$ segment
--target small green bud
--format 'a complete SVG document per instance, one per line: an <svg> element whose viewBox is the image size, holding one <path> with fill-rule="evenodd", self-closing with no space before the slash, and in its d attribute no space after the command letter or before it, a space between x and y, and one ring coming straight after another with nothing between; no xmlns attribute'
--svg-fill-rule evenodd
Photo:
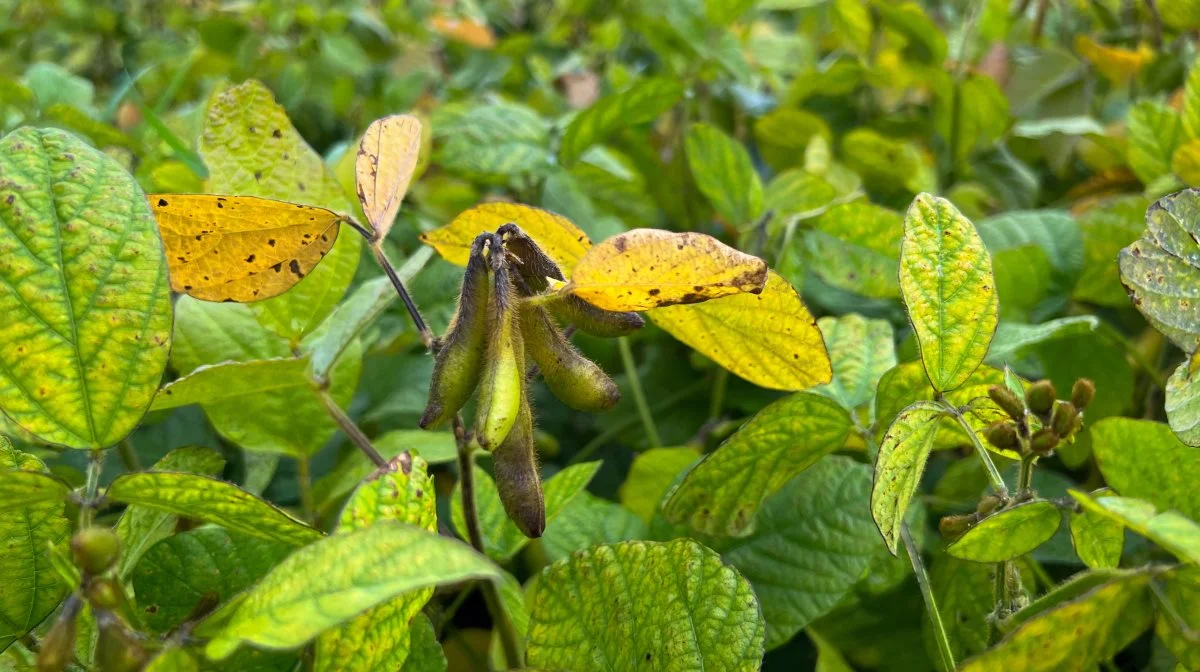
<svg viewBox="0 0 1200 672"><path fill-rule="evenodd" d="M89 581L85 590L85 594L90 604L95 608L113 611L121 607L124 603L123 592L114 579L109 577L98 577Z"/></svg>
<svg viewBox="0 0 1200 672"><path fill-rule="evenodd" d="M993 385L988 389L988 394L992 401L1009 415L1013 420L1020 421L1024 419L1025 408L1018 396L1006 387L998 385Z"/></svg>
<svg viewBox="0 0 1200 672"><path fill-rule="evenodd" d="M119 557L120 547L120 540L110 528L102 527L89 527L78 531L71 540L70 544L75 565L87 573L93 575L101 574L113 566Z"/></svg>
<svg viewBox="0 0 1200 672"><path fill-rule="evenodd" d="M985 495L980 501L977 507L977 513L980 516L987 516L1003 503L1001 499L994 495Z"/></svg>
<svg viewBox="0 0 1200 672"><path fill-rule="evenodd" d="M36 668L38 672L62 672L75 655L75 643L76 619L82 603L77 596L73 595L67 599L59 616L40 644L36 660Z"/></svg>
<svg viewBox="0 0 1200 672"><path fill-rule="evenodd" d="M1060 440L1059 435L1051 428L1044 428L1033 434L1030 441L1030 448L1033 453L1044 456L1050 454L1058 444Z"/></svg>
<svg viewBox="0 0 1200 672"><path fill-rule="evenodd" d="M946 516L940 519L938 527L941 534L948 539L954 540L962 536L976 522L977 518L974 514L968 514L964 515L952 515Z"/></svg>
<svg viewBox="0 0 1200 672"><path fill-rule="evenodd" d="M1071 403L1079 410L1083 410L1093 400L1095 393L1095 387L1093 382L1087 378L1081 378L1076 380L1073 386L1071 396Z"/></svg>
<svg viewBox="0 0 1200 672"><path fill-rule="evenodd" d="M1026 405L1031 411L1040 415L1050 411L1056 398L1057 394L1053 384L1047 380L1042 380L1034 383L1026 390Z"/></svg>
<svg viewBox="0 0 1200 672"><path fill-rule="evenodd" d="M987 440L995 447L1001 449L1011 449L1016 447L1018 443L1017 427L1012 421L1000 421L989 426L985 431Z"/></svg>
<svg viewBox="0 0 1200 672"><path fill-rule="evenodd" d="M1067 437L1071 435L1078 412L1072 402L1060 402L1055 405L1051 421L1051 425L1055 432L1061 437Z"/></svg>

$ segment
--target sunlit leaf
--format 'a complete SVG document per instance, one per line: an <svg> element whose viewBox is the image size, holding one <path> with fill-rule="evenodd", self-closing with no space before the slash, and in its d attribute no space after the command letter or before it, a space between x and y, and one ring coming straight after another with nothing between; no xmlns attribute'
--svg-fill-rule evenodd
<svg viewBox="0 0 1200 672"><path fill-rule="evenodd" d="M834 286L873 298L899 298L900 288L897 280L901 242L904 234L903 217L894 211L863 201L833 205L814 221L806 239L812 271Z"/></svg>
<svg viewBox="0 0 1200 672"><path fill-rule="evenodd" d="M24 127L0 139L0 307L0 408L11 421L44 442L77 448L105 449L121 441L140 422L161 380L170 346L171 312L166 263L140 188L116 161L63 131Z"/></svg>
<svg viewBox="0 0 1200 672"><path fill-rule="evenodd" d="M946 200L923 194L915 199L905 218L905 235L901 250L900 281L905 301L917 338L926 371L935 390L945 393L961 385L981 363L991 342L998 319L998 308L990 257L973 225Z"/></svg>
<svg viewBox="0 0 1200 672"><path fill-rule="evenodd" d="M763 186L746 149L739 143L716 127L701 123L692 125L688 131L685 144L689 165L696 184L700 191L727 222L739 227L747 226L758 218L763 208Z"/></svg>
<svg viewBox="0 0 1200 672"><path fill-rule="evenodd" d="M1178 113L1161 103L1153 100L1141 100L1131 107L1127 118L1128 140L1128 161L1130 166L1144 184L1148 185L1171 173L1171 158L1182 139L1182 130Z"/></svg>
<svg viewBox="0 0 1200 672"><path fill-rule="evenodd" d="M0 511L11 509L24 509L36 504L48 502L64 502L71 490L68 484L55 476L38 471L26 470L13 470L11 471L0 471Z"/></svg>
<svg viewBox="0 0 1200 672"><path fill-rule="evenodd" d="M674 523L686 522L694 529L706 534L725 536L743 536L755 530L755 516L765 499L824 456L842 447L854 427L849 414L832 400L812 393L798 393L767 406L717 449L691 468L663 506L663 512L667 520Z"/></svg>
<svg viewBox="0 0 1200 672"><path fill-rule="evenodd" d="M678 339L749 382L769 389L800 390L828 382L833 373L821 334L811 314L793 287L778 273L768 272L762 293L742 293L696 304L661 307L649 312L650 320Z"/></svg>
<svg viewBox="0 0 1200 672"><path fill-rule="evenodd" d="M672 106L682 97L684 90L680 82L669 79L646 79L636 83L623 92L602 98L588 108L576 115L566 129L560 147L559 159L566 165L574 163L588 147L603 140L616 130L649 123Z"/></svg>
<svg viewBox="0 0 1200 672"><path fill-rule="evenodd" d="M1124 418L1107 418L1094 424L1090 430L1096 462L1108 485L1122 496L1139 498L1150 502L1162 510L1174 509L1194 520L1200 520L1200 493L1194 486L1200 479L1200 452L1180 442L1167 425L1154 422Z"/></svg>
<svg viewBox="0 0 1200 672"><path fill-rule="evenodd" d="M1192 139L1200 138L1200 57L1191 64L1185 84L1180 114L1182 126L1186 136Z"/></svg>
<svg viewBox="0 0 1200 672"><path fill-rule="evenodd" d="M1184 562L1200 563L1200 525L1176 511L1158 511L1152 503L1131 497L1111 496L1095 499L1082 492L1073 490L1069 493L1086 511L1104 516L1125 526L1168 550Z"/></svg>
<svg viewBox="0 0 1200 672"><path fill-rule="evenodd" d="M719 669L734 672L757 670L761 662L765 627L749 583L712 551L688 539L669 542L630 542L593 548L548 567L540 577L533 595L527 653L529 666L599 672L644 670L647 664L658 669Z"/></svg>
<svg viewBox="0 0 1200 672"><path fill-rule="evenodd" d="M1174 153L1171 164L1172 171L1184 184L1194 187L1200 187L1200 139L1193 139L1181 145Z"/></svg>
<svg viewBox="0 0 1200 672"><path fill-rule="evenodd" d="M421 240L435 249L446 260L460 266L466 265L473 239L481 232L493 232L505 223L515 223L543 249L568 277L577 263L591 247L591 243L583 232L566 218L548 211L524 205L498 202L481 204L464 211L443 227L421 234Z"/></svg>
<svg viewBox="0 0 1200 672"><path fill-rule="evenodd" d="M945 549L947 553L960 559L991 563L1007 560L1026 554L1051 538L1061 524L1061 514L1053 503L1046 501L1032 501L1016 505L989 516L972 527Z"/></svg>
<svg viewBox="0 0 1200 672"><path fill-rule="evenodd" d="M417 165L422 135L422 125L417 117L410 115L392 115L372 122L361 139L355 165L357 192L364 214L380 239L386 237L404 198Z"/></svg>
<svg viewBox="0 0 1200 672"><path fill-rule="evenodd" d="M918 485L933 444L939 421L946 411L934 403L918 401L901 412L890 425L879 448L870 500L872 516L890 551L895 556L905 514Z"/></svg>
<svg viewBox="0 0 1200 672"><path fill-rule="evenodd" d="M566 290L602 309L614 311L637 311L664 306L696 303L743 292L759 295L767 281L767 266L761 259L736 250L707 235L693 232L672 232L655 229L636 229L610 238L588 250L571 273Z"/></svg>

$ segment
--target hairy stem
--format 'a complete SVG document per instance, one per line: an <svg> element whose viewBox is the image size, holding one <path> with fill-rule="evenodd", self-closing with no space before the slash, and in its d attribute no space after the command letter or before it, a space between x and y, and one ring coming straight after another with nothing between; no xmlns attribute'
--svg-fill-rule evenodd
<svg viewBox="0 0 1200 672"><path fill-rule="evenodd" d="M987 449L983 446L974 430L967 421L965 417L959 409L948 402L941 401L943 408L953 417L970 439L975 449L976 454L984 465L993 489L1000 495L1007 495L1007 488Z"/></svg>
<svg viewBox="0 0 1200 672"><path fill-rule="evenodd" d="M618 339L618 346L628 381L646 433L652 447L661 447L662 443L645 397L629 343L625 336Z"/></svg>
<svg viewBox="0 0 1200 672"><path fill-rule="evenodd" d="M1018 495L1023 495L1030 491L1032 487L1032 481L1034 468L1036 461L1036 456L1027 456L1022 460L1018 479L1017 490Z"/></svg>
<svg viewBox="0 0 1200 672"><path fill-rule="evenodd" d="M100 477L103 469L103 465L106 454L104 450L93 450L90 454L86 470L85 493L84 501L81 503L79 515L79 528L83 529L88 527L92 524L97 503Z"/></svg>
<svg viewBox="0 0 1200 672"><path fill-rule="evenodd" d="M996 643L1000 637L999 625L1007 610L1007 576L1009 569L1009 561L1002 561L996 564L994 583L994 608L992 616L989 622L989 634L988 639L989 645Z"/></svg>
<svg viewBox="0 0 1200 672"><path fill-rule="evenodd" d="M955 669L955 662L948 638L920 553L913 540L907 523L903 523L901 527L901 536L921 591L928 615L933 626L934 634L944 669L949 672Z"/></svg>
<svg viewBox="0 0 1200 672"><path fill-rule="evenodd" d="M326 390L321 390L319 395L327 412L351 441L378 467L383 467L387 465L387 461L381 456L370 440L344 412Z"/></svg>

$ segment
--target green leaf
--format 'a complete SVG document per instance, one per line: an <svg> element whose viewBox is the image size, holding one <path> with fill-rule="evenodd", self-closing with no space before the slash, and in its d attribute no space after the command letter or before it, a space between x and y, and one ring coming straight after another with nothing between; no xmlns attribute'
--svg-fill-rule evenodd
<svg viewBox="0 0 1200 672"><path fill-rule="evenodd" d="M1200 138L1200 57L1191 64L1185 83L1180 114L1182 129L1186 137L1193 139Z"/></svg>
<svg viewBox="0 0 1200 672"><path fill-rule="evenodd" d="M838 317L823 317L818 320L830 358L834 374L830 383L814 388L814 392L828 396L853 413L861 407L868 406L873 409L875 391L882 376L897 364L893 329L891 323L885 320L868 319L854 313Z"/></svg>
<svg viewBox="0 0 1200 672"><path fill-rule="evenodd" d="M452 462L457 459L457 449L453 434L448 431L395 430L373 438L372 443L381 456L389 461L407 451L422 458L426 463L433 464ZM357 487L376 468L359 450L344 455L334 468L314 485L314 497L322 513Z"/></svg>
<svg viewBox="0 0 1200 672"><path fill-rule="evenodd" d="M1116 568L1120 560L1124 539L1123 528L1106 515L1090 510L1082 510L1070 512L1069 525L1072 542L1077 555L1089 568L1096 569ZM1106 491L1099 491L1092 495L1098 498L1106 495Z"/></svg>
<svg viewBox="0 0 1200 672"><path fill-rule="evenodd" d="M847 412L831 399L814 393L800 392L784 398L764 408L717 449L693 467L663 505L663 514L671 523L686 523L696 530L708 534L730 536L742 536L754 531L756 514L765 499L824 456L842 447L854 427Z"/></svg>
<svg viewBox="0 0 1200 672"><path fill-rule="evenodd" d="M994 278L1000 318L1005 320L1026 321L1031 319L1030 314L1039 304L1048 303L1052 277L1052 271L1049 260L1043 250L1035 245L1028 244L993 253Z"/></svg>
<svg viewBox="0 0 1200 672"><path fill-rule="evenodd" d="M410 625L412 648L410 654L399 672L447 672L448 663L431 621L428 616L419 613Z"/></svg>
<svg viewBox="0 0 1200 672"><path fill-rule="evenodd" d="M1078 222L1083 235L1084 247L1084 265L1073 295L1076 299L1106 306L1127 307L1130 299L1121 283L1118 267L1112 263L1124 247L1135 241L1145 229L1144 218L1149 201L1141 196L1127 196L1099 202L1080 216Z"/></svg>
<svg viewBox="0 0 1200 672"><path fill-rule="evenodd" d="M855 53L861 56L866 56L870 49L873 31L873 24L869 4L858 0L834 0L831 5L829 17L834 33L841 42L849 45Z"/></svg>
<svg viewBox="0 0 1200 672"><path fill-rule="evenodd" d="M782 222L794 216L804 217L819 214L840 196L837 189L822 177L811 174L800 169L791 169L776 175L767 185L764 192L764 209L774 212L773 222Z"/></svg>
<svg viewBox="0 0 1200 672"><path fill-rule="evenodd" d="M493 479L476 465L476 502L485 549L489 557L502 562L511 558L530 541L506 515ZM585 489L602 464L598 461L573 465L562 470L546 481L543 490L547 526ZM466 538L466 526L462 506L461 489L456 487L451 504L452 519L456 529Z"/></svg>
<svg viewBox="0 0 1200 672"><path fill-rule="evenodd" d="M308 365L307 360L294 358L280 358L243 362L230 362L213 365L205 365L164 386L154 400L150 410L161 411L194 404L222 407L231 403L238 407L248 403L254 403L256 398L277 394L285 395L297 389L311 389L312 385L306 376Z"/></svg>
<svg viewBox="0 0 1200 672"><path fill-rule="evenodd" d="M940 405L924 401L917 401L899 413L889 427L879 448L874 470L874 483L870 497L872 517L890 552L896 555L905 513L921 479L938 427L938 422L946 413Z"/></svg>
<svg viewBox="0 0 1200 672"><path fill-rule="evenodd" d="M649 523L658 511L665 495L680 475L700 459L699 451L692 446L665 448L653 448L639 454L635 457L624 482L618 492L620 504L640 517L644 522Z"/></svg>
<svg viewBox="0 0 1200 672"><path fill-rule="evenodd" d="M688 162L697 187L713 206L717 213L729 223L740 228L752 224L761 214L763 207L763 186L748 153L744 147L717 127L702 123L692 124L688 130L685 143Z"/></svg>
<svg viewBox="0 0 1200 672"><path fill-rule="evenodd" d="M358 615L340 627L322 633L318 638L315 667L318 671L348 669L363 670L398 669L410 655L411 645L410 623L433 595L433 587L426 587L399 595ZM338 523L337 533L341 534L368 527L380 520L397 521L436 533L435 488L424 461L403 453L368 478L354 493L343 510Z"/></svg>
<svg viewBox="0 0 1200 672"><path fill-rule="evenodd" d="M819 116L811 112L792 107L779 107L763 116L755 122L754 129L755 142L765 161L774 171L783 171L790 168L803 166L805 151L813 137L819 136L828 142L833 138L827 122Z"/></svg>
<svg viewBox="0 0 1200 672"><path fill-rule="evenodd" d="M596 497L583 491L565 508L552 524L548 524L541 539L548 560L554 562L562 559L574 552L599 544L645 539L647 535L647 525L638 516L616 503Z"/></svg>
<svg viewBox="0 0 1200 672"><path fill-rule="evenodd" d="M943 393L957 388L967 380L985 357L998 321L998 309L990 256L972 224L946 200L924 194L916 196L905 218L905 234L901 249L900 284L927 374L935 390Z"/></svg>
<svg viewBox="0 0 1200 672"><path fill-rule="evenodd" d="M206 364L218 364L230 361L244 362L261 359L283 358L293 356L288 342L261 325L248 305L235 303L217 303L202 301L189 296L182 296L177 299L174 340L171 356L171 366L183 376Z"/></svg>
<svg viewBox="0 0 1200 672"><path fill-rule="evenodd" d="M1095 458L1107 484L1122 496L1143 499L1163 510L1173 509L1194 520L1200 520L1200 493L1194 485L1200 481L1200 452L1181 443L1166 425L1149 421L1124 418L1107 418L1094 424L1090 430Z"/></svg>
<svg viewBox="0 0 1200 672"><path fill-rule="evenodd" d="M142 190L115 160L63 131L25 127L0 139L0 260L0 309L6 317L0 327L0 408L9 419L44 442L77 448L105 449L125 438L141 420L161 379L170 347L171 311L165 258L154 220Z"/></svg>
<svg viewBox="0 0 1200 672"><path fill-rule="evenodd" d="M178 645L169 645L151 659L142 672L200 672L200 667L196 657L186 649Z"/></svg>
<svg viewBox="0 0 1200 672"><path fill-rule="evenodd" d="M852 592L874 560L886 554L863 503L870 488L870 471L867 466L842 456L832 456L824 459L794 479L766 502L758 517L758 526L750 536L719 545L722 556L748 579L754 587L768 627L767 648L772 649L785 643L799 631L830 611Z"/></svg>
<svg viewBox="0 0 1200 672"><path fill-rule="evenodd" d="M986 359L988 363L998 366L1018 360L1034 347L1047 342L1079 335L1092 333L1099 329L1103 323L1098 317L1089 315L1070 317L1064 317L1038 324L1029 324L1001 321L998 325Z"/></svg>
<svg viewBox="0 0 1200 672"><path fill-rule="evenodd" d="M1179 365L1167 382L1165 398L1165 410L1170 426L1180 440L1190 446L1200 446L1200 384L1197 384L1192 362L1186 361Z"/></svg>
<svg viewBox="0 0 1200 672"><path fill-rule="evenodd" d="M1194 669L1200 666L1200 645L1195 636L1195 624L1200 622L1200 569L1194 566L1175 568L1164 576L1161 598L1165 605L1159 609L1155 631L1159 638L1168 647L1178 660L1182 669Z"/></svg>
<svg viewBox="0 0 1200 672"><path fill-rule="evenodd" d="M590 146L603 141L608 136L618 130L650 123L676 103L684 94L683 86L677 81L666 79L644 79L622 92L604 97L575 116L565 130L559 152L560 161L568 166L576 162Z"/></svg>
<svg viewBox="0 0 1200 672"><path fill-rule="evenodd" d="M1164 3L1160 11L1162 20L1165 25L1177 30L1184 30L1200 28L1200 3L1195 0L1179 0L1175 2Z"/></svg>
<svg viewBox="0 0 1200 672"><path fill-rule="evenodd" d="M532 599L531 621L527 647L528 665L580 671L615 672L650 669L705 669L737 671L758 670L763 654L764 624L749 583L712 551L688 539L669 542L630 542L593 548L548 567L540 577Z"/></svg>
<svg viewBox="0 0 1200 672"><path fill-rule="evenodd" d="M880 298L899 298L900 287L897 281L900 247L904 232L903 217L894 211L861 200L834 205L813 221L812 229L807 233L806 242L812 271L831 285L869 297Z"/></svg>
<svg viewBox="0 0 1200 672"><path fill-rule="evenodd" d="M1159 512L1152 503L1130 497L1111 496L1095 499L1082 492L1072 490L1068 492L1087 511L1106 517L1127 527L1169 551L1185 562L1200 563L1200 525L1174 510Z"/></svg>
<svg viewBox="0 0 1200 672"><path fill-rule="evenodd" d="M363 243L362 236L347 233L336 240L332 248L316 267L296 285L283 294L266 300L249 304L261 324L294 343L298 343L326 320L338 305L354 277L360 260Z"/></svg>
<svg viewBox="0 0 1200 672"><path fill-rule="evenodd" d="M1001 137L1008 128L1010 117L1009 102L996 80L989 75L972 73L959 77L952 76L949 71L938 71L932 79L937 96L934 119L938 133L955 150L954 161L966 161L975 150L988 147ZM929 33L940 36L941 32L926 19ZM971 102L965 105L955 105L956 100ZM878 2L876 6L883 7L886 3Z"/></svg>
<svg viewBox="0 0 1200 672"><path fill-rule="evenodd" d="M907 195L936 189L936 179L929 161L916 144L888 137L866 128L857 128L842 137L842 158L850 168L862 176L864 184L885 194L894 195Z"/></svg>
<svg viewBox="0 0 1200 672"><path fill-rule="evenodd" d="M371 526L343 534L332 535L299 549L273 569L243 597L205 649L208 657L219 660L228 657L243 642L266 649L291 649L304 644L326 630L346 622L359 613L412 590L476 579L498 579L501 571L463 543L394 521L380 521Z"/></svg>
<svg viewBox="0 0 1200 672"><path fill-rule="evenodd" d="M14 470L12 471L0 471L0 511L11 509L23 509L35 504L46 502L64 502L72 489L65 481L53 475L34 471Z"/></svg>
<svg viewBox="0 0 1200 672"><path fill-rule="evenodd" d="M233 532L217 527L205 527L163 538L148 549L134 567L130 577L145 624L152 632L163 633L179 626L202 600L214 593L221 604L251 586L294 549L293 545Z"/></svg>
<svg viewBox="0 0 1200 672"><path fill-rule="evenodd" d="M324 379L343 352L398 300L398 294L387 277L378 277L358 285L345 301L338 305L327 319L301 343L301 351L310 355L310 372L315 379ZM403 283L409 284L434 254L432 247L422 246L407 259L395 272Z"/></svg>
<svg viewBox="0 0 1200 672"><path fill-rule="evenodd" d="M244 491L229 483L205 476L186 473L150 471L126 474L115 479L105 492L109 500L145 506L170 513L213 523L234 531L265 539L296 545L303 545L321 537L321 532L308 526L267 502Z"/></svg>
<svg viewBox="0 0 1200 672"><path fill-rule="evenodd" d="M1031 244L1035 245L1043 251L1052 268L1050 291L1054 293L1070 293L1084 265L1083 238L1079 226L1068 212L1059 210L1029 210L1025 211L1012 211L982 220L978 226L978 233L991 253Z"/></svg>
<svg viewBox="0 0 1200 672"><path fill-rule="evenodd" d="M1171 174L1171 158L1183 137L1179 114L1162 103L1152 100L1141 100L1130 108L1127 119L1128 147L1128 161L1135 174L1145 184L1149 185L1158 179Z"/></svg>
<svg viewBox="0 0 1200 672"><path fill-rule="evenodd" d="M1141 238L1119 252L1119 260L1121 279L1133 303L1149 322L1186 352L1194 352L1200 345L1200 293L1195 289L1200 281L1200 247L1195 237L1200 234L1200 190L1189 189L1159 199L1146 212L1147 231Z"/></svg>
<svg viewBox="0 0 1200 672"><path fill-rule="evenodd" d="M1032 501L1013 506L988 516L946 547L946 552L953 557L976 562L993 563L1012 559L1028 553L1047 541L1054 535L1062 521L1058 508L1049 501Z"/></svg>
<svg viewBox="0 0 1200 672"><path fill-rule="evenodd" d="M1110 658L1128 645L1152 624L1153 610L1147 585L1149 578L1146 573L1130 573L1120 575L1077 596L1073 596L1025 621L990 650L961 664L960 672L1001 672L1018 669L1024 672L1052 672L1065 669L1088 669Z"/></svg>
<svg viewBox="0 0 1200 672"><path fill-rule="evenodd" d="M43 501L19 507L0 510L0 549L0 576L4 577L4 590L0 591L0 653L30 631L52 612L67 592L68 587L52 567L48 551L53 547L63 550L70 531L70 524L63 514L64 504L60 501ZM7 440L0 436L0 468L42 473L46 471L40 459L12 448Z"/></svg>

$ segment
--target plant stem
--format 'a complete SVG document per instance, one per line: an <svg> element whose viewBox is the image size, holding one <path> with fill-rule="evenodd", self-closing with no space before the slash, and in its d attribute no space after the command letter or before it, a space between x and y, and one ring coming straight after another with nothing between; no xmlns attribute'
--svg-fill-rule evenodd
<svg viewBox="0 0 1200 672"><path fill-rule="evenodd" d="M585 460L611 439L625 431L639 421L635 419L626 419L612 424L586 444L569 460L569 464L575 464ZM652 412L661 413L673 407L683 400L702 390L708 383L702 380L667 397L651 408Z"/></svg>
<svg viewBox="0 0 1200 672"><path fill-rule="evenodd" d="M642 389L640 380L627 337L619 337L618 345L628 381L646 433L652 447L661 447L662 443Z"/></svg>
<svg viewBox="0 0 1200 672"><path fill-rule="evenodd" d="M458 449L458 462L463 515L470 544L479 553L486 555L476 502L474 473L473 450L471 442L468 438L460 415L456 415L453 422L454 432ZM481 587L483 596L494 626L499 632L506 663L509 667L517 667L521 665L520 650L515 629L503 608L495 584L490 581L483 581Z"/></svg>
<svg viewBox="0 0 1200 672"><path fill-rule="evenodd" d="M994 581L994 610L990 620L988 641L989 645L996 643L1000 637L999 625L1002 615L1008 610L1007 587L1008 561L1002 561L996 564L996 573Z"/></svg>
<svg viewBox="0 0 1200 672"><path fill-rule="evenodd" d="M385 467L388 463L379 453L372 444L370 440L344 412L326 390L320 390L319 396L328 413L350 440L378 467Z"/></svg>
<svg viewBox="0 0 1200 672"><path fill-rule="evenodd" d="M934 636L937 643L944 669L948 672L952 672L955 668L955 662L946 631L926 572L919 551L913 540L907 523L902 523L901 530L901 536L919 585L934 632Z"/></svg>
<svg viewBox="0 0 1200 672"><path fill-rule="evenodd" d="M434 342L432 333L420 313L415 303L408 292L403 282L379 245L372 244L372 251L377 261L387 275L393 286L404 303L407 310L427 349L432 351Z"/></svg>
<svg viewBox="0 0 1200 672"><path fill-rule="evenodd" d="M79 519L79 529L88 528L92 523L97 502L97 496L100 478L106 453L102 450L93 450L90 454L86 471L85 496L80 508Z"/></svg>
<svg viewBox="0 0 1200 672"><path fill-rule="evenodd" d="M993 488L998 494L1007 495L1007 488L987 449L983 446L975 432L958 408L943 400L941 403L948 413L953 416L963 430L971 440L977 455L983 464Z"/></svg>
<svg viewBox="0 0 1200 672"><path fill-rule="evenodd" d="M297 477L302 508L306 522L315 525L316 519L309 457L305 456L297 458Z"/></svg>
<svg viewBox="0 0 1200 672"><path fill-rule="evenodd" d="M1021 462L1017 488L1017 495L1023 495L1031 489L1032 485L1033 472L1036 461L1036 456L1026 456Z"/></svg>
<svg viewBox="0 0 1200 672"><path fill-rule="evenodd" d="M709 419L711 423L720 419L723 408L729 376L729 371L722 367L717 370L714 381L710 405Z"/></svg>
<svg viewBox="0 0 1200 672"><path fill-rule="evenodd" d="M131 472L141 471L141 467L134 447L131 440L128 436L117 445L118 453L126 469Z"/></svg>

